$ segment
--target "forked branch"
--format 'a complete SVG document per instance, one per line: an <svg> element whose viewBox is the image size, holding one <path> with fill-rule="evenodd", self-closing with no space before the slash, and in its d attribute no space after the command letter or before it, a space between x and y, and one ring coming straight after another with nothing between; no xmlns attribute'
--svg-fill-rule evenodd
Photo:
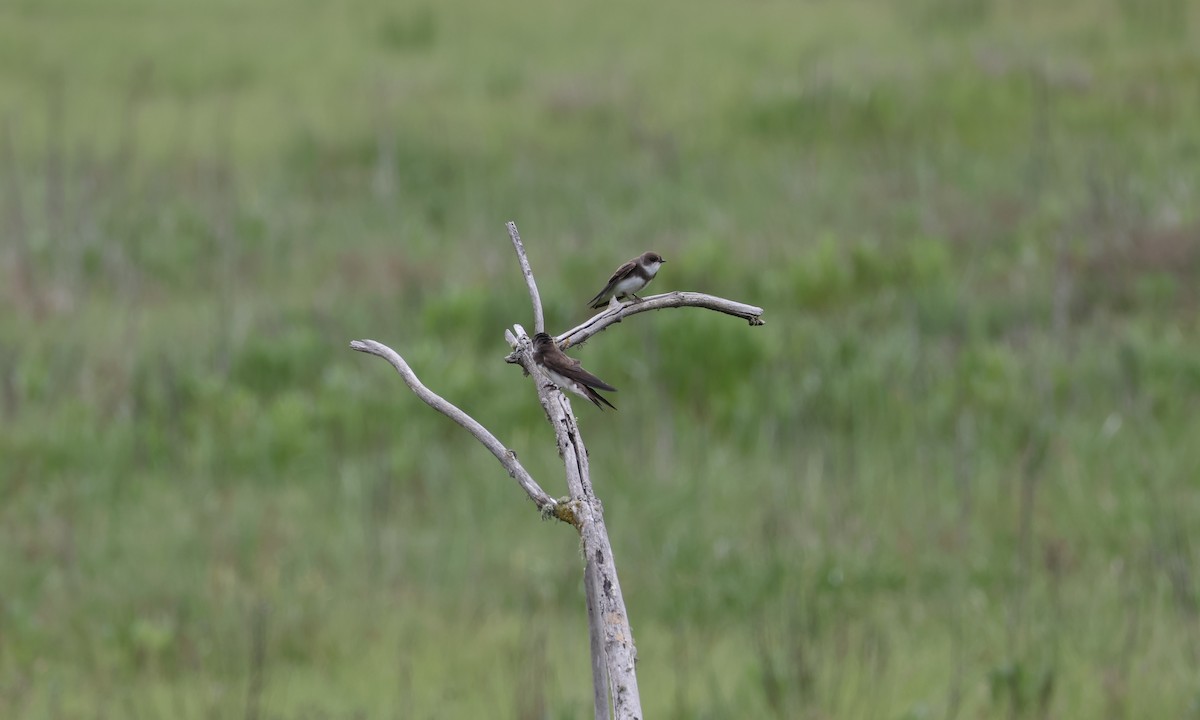
<svg viewBox="0 0 1200 720"><path fill-rule="evenodd" d="M595 717L599 720L634 720L642 717L635 665L636 652L600 502L594 495L589 473L588 454L567 396L557 390L534 360L529 336L519 324L504 334L513 349L505 361L519 365L534 378L539 400L554 430L558 447L565 466L570 501L557 501L546 494L517 460L515 454L473 418L423 385L401 356L386 346L370 339L351 342L352 349L382 357L392 364L408 386L427 404L460 424L489 449L545 515L551 515L576 527L580 533L585 560L585 585L592 653ZM562 347L578 345L626 317L647 311L679 307L700 307L739 317L754 325L763 325L761 308L697 292L674 291L624 305L616 303L556 339ZM514 222L506 224L527 285L533 310L535 332L544 332L544 314L533 273Z"/></svg>

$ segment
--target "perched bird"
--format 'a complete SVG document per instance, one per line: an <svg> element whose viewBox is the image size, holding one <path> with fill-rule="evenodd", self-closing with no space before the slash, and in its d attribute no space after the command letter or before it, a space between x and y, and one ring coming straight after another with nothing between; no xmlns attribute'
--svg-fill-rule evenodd
<svg viewBox="0 0 1200 720"><path fill-rule="evenodd" d="M602 409L601 403L615 410L615 406L597 392L593 388L616 392L616 389L582 368L579 360L571 358L561 351L553 339L547 334L543 332L535 335L533 341L533 360L542 367L553 382L562 390L568 390L589 400Z"/></svg>
<svg viewBox="0 0 1200 720"><path fill-rule="evenodd" d="M639 301L642 300L635 294L644 288L656 275L660 267L666 261L654 251L647 251L617 268L608 281L606 286L588 303L591 308L603 308L614 296L619 300L623 297L631 297Z"/></svg>

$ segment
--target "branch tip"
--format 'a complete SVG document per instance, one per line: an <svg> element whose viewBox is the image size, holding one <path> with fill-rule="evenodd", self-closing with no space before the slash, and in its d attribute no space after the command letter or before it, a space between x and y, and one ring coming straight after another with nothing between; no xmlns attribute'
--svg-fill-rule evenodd
<svg viewBox="0 0 1200 720"><path fill-rule="evenodd" d="M535 279L516 225L514 221L509 221L506 226L525 279L533 307L535 332L545 332L544 314Z"/></svg>

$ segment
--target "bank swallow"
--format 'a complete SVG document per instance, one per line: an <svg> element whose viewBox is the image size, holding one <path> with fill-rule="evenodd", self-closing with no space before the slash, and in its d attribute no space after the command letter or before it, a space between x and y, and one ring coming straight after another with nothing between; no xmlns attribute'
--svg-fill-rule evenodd
<svg viewBox="0 0 1200 720"><path fill-rule="evenodd" d="M615 297L619 300L623 297L631 297L638 301L642 300L635 294L644 288L656 275L660 267L665 261L660 255L652 251L648 251L622 265L612 274L607 284L588 304L593 308L600 308L608 304L611 298Z"/></svg>
<svg viewBox="0 0 1200 720"><path fill-rule="evenodd" d="M615 406L594 390L599 389L616 392L616 388L606 383L582 368L579 360L571 358L561 351L553 339L547 333L537 333L533 340L533 358L546 372L549 377L560 389L570 391L589 400L602 409L601 403L615 410Z"/></svg>

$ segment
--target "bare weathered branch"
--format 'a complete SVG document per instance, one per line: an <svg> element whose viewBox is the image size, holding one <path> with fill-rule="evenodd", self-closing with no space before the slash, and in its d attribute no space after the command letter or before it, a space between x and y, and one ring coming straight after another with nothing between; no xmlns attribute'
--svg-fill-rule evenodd
<svg viewBox="0 0 1200 720"><path fill-rule="evenodd" d="M569 522L558 510L559 503L544 491L518 461L514 452L508 449L484 427L469 415L425 386L400 355L389 347L373 340L352 341L350 345L354 350L378 356L386 360L394 367L411 390L422 400L466 429L490 451L518 483L538 508L563 520Z"/></svg>
<svg viewBox="0 0 1200 720"><path fill-rule="evenodd" d="M605 653L595 651L603 647L603 622L598 615L600 602L597 596L602 582L596 575L594 563L585 562L585 601L588 618L589 640L591 649L591 664L593 675L594 720L610 720L610 691Z"/></svg>
<svg viewBox="0 0 1200 720"><path fill-rule="evenodd" d="M594 685L607 689L608 698L596 697L595 716L605 719L608 715L607 699L611 699L613 717L622 720L641 717L641 707L635 667L636 650L599 499L594 494L589 472L587 452L568 398L551 383L533 359L531 343L523 328L518 325L505 335L515 350L506 360L520 365L535 378L539 399L554 430L559 451L565 465L571 508L577 521L574 525L580 532L585 560L585 577L592 648Z"/></svg>
<svg viewBox="0 0 1200 720"><path fill-rule="evenodd" d="M514 221L509 221L506 226L515 249L529 292L533 308L535 333L545 331L544 313L537 286L518 231Z"/></svg>
<svg viewBox="0 0 1200 720"><path fill-rule="evenodd" d="M556 340L563 348L580 345L609 326L620 322L625 318L639 313L670 308L695 307L709 309L747 320L751 326L766 325L761 316L764 312L762 308L706 294L686 291L675 291L647 297L642 300L620 305L612 303L604 310L578 326L558 336Z"/></svg>
<svg viewBox="0 0 1200 720"><path fill-rule="evenodd" d="M588 455L568 397L557 389L534 360L531 339L522 326L516 325L504 335L513 350L504 360L521 366L533 379L540 403L554 430L559 453L563 459L570 499L557 502L542 490L517 460L489 431L464 412L425 387L397 352L371 339L351 342L352 349L382 357L393 365L410 388L427 404L459 423L485 445L517 481L544 514L553 516L579 529L585 561L584 576L592 656L595 718L602 720L639 720L642 716L635 664L636 650L599 499L594 494L588 466ZM581 344L625 317L647 311L678 307L701 307L742 318L752 325L763 325L761 308L701 293L678 291L649 297L630 304L611 303L607 309L556 338L562 347ZM545 332L544 314L533 273L515 224L509 221L507 227L527 285L534 312L534 332Z"/></svg>

